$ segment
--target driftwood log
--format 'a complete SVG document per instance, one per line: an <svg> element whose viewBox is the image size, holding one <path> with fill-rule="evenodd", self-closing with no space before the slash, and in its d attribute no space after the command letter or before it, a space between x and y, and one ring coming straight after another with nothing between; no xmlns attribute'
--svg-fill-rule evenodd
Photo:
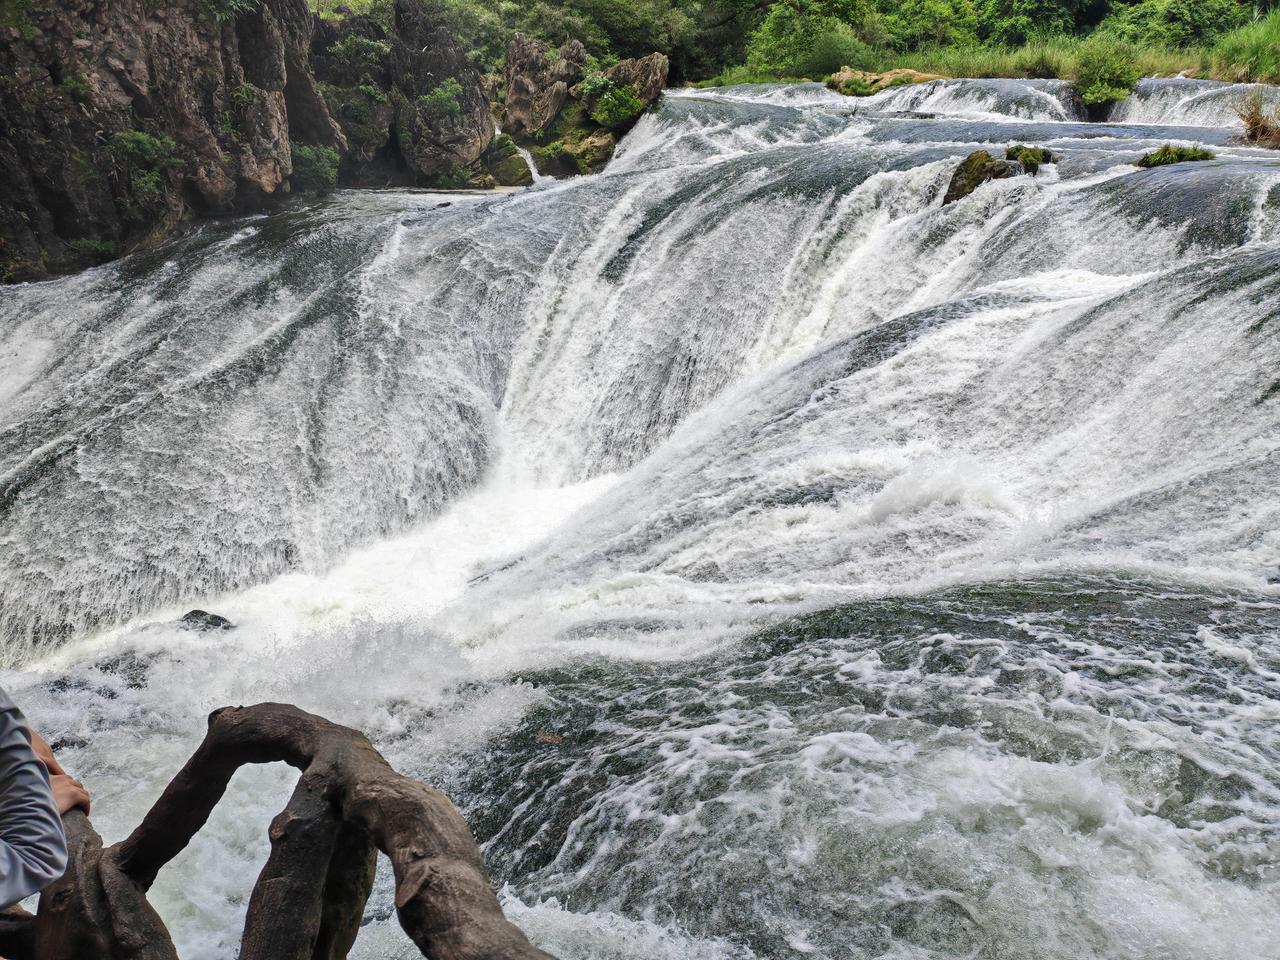
<svg viewBox="0 0 1280 960"><path fill-rule="evenodd" d="M271 853L250 895L239 960L336 960L346 957L355 939L373 882L377 850L393 861L398 920L424 956L438 960L555 960L529 942L503 915L466 822L443 793L394 771L363 734L288 705L266 703L214 711L202 744L128 838L106 849L87 817L76 810L64 817L71 860L66 874L43 892L35 916L16 911L0 914L0 955L15 960L178 960L172 939L145 895L163 866L187 846L223 795L233 773L243 764L283 761L303 771L289 803L270 825Z"/></svg>

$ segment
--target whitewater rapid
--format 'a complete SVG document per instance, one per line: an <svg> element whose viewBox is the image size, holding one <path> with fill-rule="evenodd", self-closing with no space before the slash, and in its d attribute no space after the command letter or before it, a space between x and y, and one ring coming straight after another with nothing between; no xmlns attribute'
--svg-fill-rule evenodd
<svg viewBox="0 0 1280 960"><path fill-rule="evenodd" d="M95 822L108 841L126 833L197 742L208 710L224 704L283 699L368 731L393 764L442 786L470 818L511 914L537 943L565 958L1279 957L1280 577L1280 160L1232 143L1236 89L1149 81L1104 124L1088 123L1062 83L948 80L853 101L811 84L673 92L629 134L604 174L501 195L346 191L265 217L205 224L169 246L71 277L0 294L0 616L9 688L95 793ZM163 875L153 894L187 960L228 956L291 771L243 770L205 832ZM995 182L945 209L939 202L959 157L1013 143L1046 144L1058 158L1037 176ZM371 901L356 956L408 957L384 873ZM1133 161L1164 142L1208 144L1218 160L1142 171ZM199 634L176 623L193 606L229 616L236 631Z"/></svg>

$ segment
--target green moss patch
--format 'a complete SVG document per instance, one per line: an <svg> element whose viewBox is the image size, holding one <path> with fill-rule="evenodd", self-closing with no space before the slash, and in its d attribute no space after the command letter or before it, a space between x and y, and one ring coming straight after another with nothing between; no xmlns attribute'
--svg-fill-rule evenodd
<svg viewBox="0 0 1280 960"><path fill-rule="evenodd" d="M1197 147L1180 147L1167 144L1157 150L1142 156L1137 162L1137 166L1144 168L1151 168L1179 163L1213 160L1216 156L1211 151Z"/></svg>

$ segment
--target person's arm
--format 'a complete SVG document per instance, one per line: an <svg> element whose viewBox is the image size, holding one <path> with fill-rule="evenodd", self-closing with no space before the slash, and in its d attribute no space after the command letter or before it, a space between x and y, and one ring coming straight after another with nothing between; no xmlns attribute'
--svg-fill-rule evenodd
<svg viewBox="0 0 1280 960"><path fill-rule="evenodd" d="M0 690L0 907L11 905L42 889L62 874L67 865L67 849L61 820L45 767L35 755L25 719L9 697Z"/></svg>

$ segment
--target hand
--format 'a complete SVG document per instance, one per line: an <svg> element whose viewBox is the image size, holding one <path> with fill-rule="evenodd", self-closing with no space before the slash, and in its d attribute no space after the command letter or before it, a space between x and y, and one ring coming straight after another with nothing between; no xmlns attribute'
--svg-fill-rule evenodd
<svg viewBox="0 0 1280 960"><path fill-rule="evenodd" d="M91 808L91 800L88 793L80 782L65 774L56 774L49 777L54 801L60 815L64 815L72 809L79 808L88 816Z"/></svg>
<svg viewBox="0 0 1280 960"><path fill-rule="evenodd" d="M54 755L52 750L43 738L33 730L29 729L33 751L38 759L45 765L50 775L62 775L66 773Z"/></svg>

